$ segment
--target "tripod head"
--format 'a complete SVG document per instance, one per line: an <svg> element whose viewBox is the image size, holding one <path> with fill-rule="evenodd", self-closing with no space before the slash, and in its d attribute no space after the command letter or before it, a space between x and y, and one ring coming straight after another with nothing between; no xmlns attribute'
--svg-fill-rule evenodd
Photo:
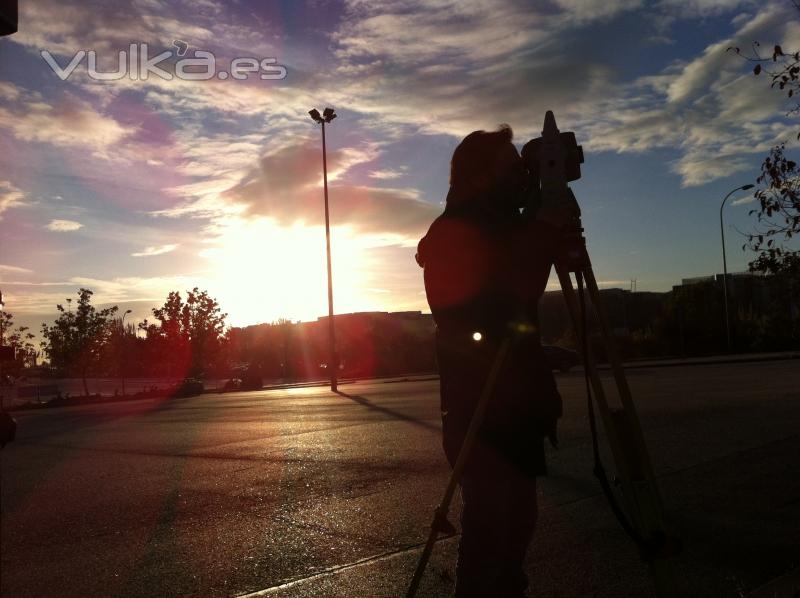
<svg viewBox="0 0 800 598"><path fill-rule="evenodd" d="M529 205L524 208L524 212L530 215L543 214L549 211L565 211L569 216L562 229L563 246L560 252L564 257L568 270L573 271L581 267L585 248L580 208L568 183L581 178L580 164L584 162L583 148L577 144L574 132L559 132L553 111L546 111L544 122L542 136L531 140L523 147L521 155L529 176L528 186L530 199Z"/></svg>

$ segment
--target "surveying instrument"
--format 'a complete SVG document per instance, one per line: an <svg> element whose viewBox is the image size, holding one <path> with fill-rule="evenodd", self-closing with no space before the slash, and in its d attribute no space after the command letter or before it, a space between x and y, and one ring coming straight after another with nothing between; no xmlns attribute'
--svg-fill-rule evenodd
<svg viewBox="0 0 800 598"><path fill-rule="evenodd" d="M680 552L680 542L667 532L663 506L637 414L586 247L579 205L568 183L581 177L580 164L584 162L582 148L577 143L574 133L558 131L553 111L546 111L541 137L531 140L523 147L522 156L530 176L531 199L524 212L533 213L559 206L570 215L561 233L561 244L554 265L571 320L578 337L585 377L589 419L594 457L594 471L613 512L625 531L637 545L641 556L648 564L658 598L674 598L679 594L669 558ZM442 501L435 511L429 535L407 593L407 598L415 596L435 542L440 534L454 535L457 531L447 518L450 504L492 396L498 374L512 342L512 334L508 334L499 347L464 439ZM604 388L588 341L587 294L595 315L592 320L602 341L619 397L619 404L611 406ZM593 391L616 469L615 484L621 492L621 505L600 461L597 426L592 398Z"/></svg>

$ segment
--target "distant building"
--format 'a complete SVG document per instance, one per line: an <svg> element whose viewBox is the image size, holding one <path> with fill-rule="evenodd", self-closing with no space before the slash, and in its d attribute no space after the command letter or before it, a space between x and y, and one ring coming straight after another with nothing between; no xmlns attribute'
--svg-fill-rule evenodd
<svg viewBox="0 0 800 598"><path fill-rule="evenodd" d="M661 311L670 294L669 292L634 292L618 288L600 289L600 296L608 316L610 325L616 336L628 336L633 331L644 329L651 325ZM572 323L561 291L545 292L539 304L539 324L542 341L547 344L570 344L572 333Z"/></svg>
<svg viewBox="0 0 800 598"><path fill-rule="evenodd" d="M736 272L727 274L727 290L729 303L737 308L744 308L759 312L764 312L770 309L770 305L774 294L774 282L772 278L761 273L747 272ZM700 284L708 284L710 289L717 287L709 283L716 283L720 289L725 278L724 274L719 273L714 275L682 279L682 283L673 287L673 291L689 286Z"/></svg>
<svg viewBox="0 0 800 598"><path fill-rule="evenodd" d="M715 277L712 275L707 276L702 276L682 279L681 284L675 286L684 286L705 283L714 281Z"/></svg>

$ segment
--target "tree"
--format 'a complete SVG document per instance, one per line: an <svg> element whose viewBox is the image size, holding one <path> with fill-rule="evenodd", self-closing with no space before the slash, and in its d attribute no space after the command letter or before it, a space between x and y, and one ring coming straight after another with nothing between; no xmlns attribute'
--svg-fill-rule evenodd
<svg viewBox="0 0 800 598"><path fill-rule="evenodd" d="M60 304L56 306L60 313L52 325L42 324L43 345L52 365L78 373L82 379L84 392L88 396L87 374L100 360L105 345L111 332L111 320L118 310L117 305L99 311L91 304L92 290L81 288L78 292L78 299L75 311L72 310L72 299L66 298L67 308Z"/></svg>
<svg viewBox="0 0 800 598"><path fill-rule="evenodd" d="M138 340L136 336L136 326L130 322L125 325L122 317L115 317L109 324L109 333L103 354L102 365L103 371L122 379L123 395L125 391L125 377L137 368L139 361Z"/></svg>
<svg viewBox="0 0 800 598"><path fill-rule="evenodd" d="M215 366L223 345L226 313L222 313L217 301L196 287L187 293L185 302L178 291L170 292L163 306L151 310L159 325L145 321L139 325L147 334L148 342L156 346L154 353L161 356L168 365L169 373L196 376L201 375Z"/></svg>
<svg viewBox="0 0 800 598"><path fill-rule="evenodd" d="M781 244L800 232L800 171L796 162L785 157L785 142L772 148L768 156L764 159L757 182L761 187L754 194L759 203L759 208L749 212L757 217L754 233L747 235L747 245L756 252L767 256L767 261L777 263L792 255L800 255L797 251L790 250ZM779 44L773 46L771 55L763 55L761 45L755 41L749 54L745 54L737 47L728 49L756 64L753 69L754 76L764 76L769 78L771 87L785 93L792 103L786 116L797 116L800 112L800 51L785 52ZM800 2L793 0L793 4L800 12Z"/></svg>
<svg viewBox="0 0 800 598"><path fill-rule="evenodd" d="M751 270L764 272L773 275L774 288L771 294L770 325L769 334L778 340L781 348L795 348L800 340L800 308L798 307L800 298L800 251L778 253L778 249L768 249L749 265Z"/></svg>
<svg viewBox="0 0 800 598"><path fill-rule="evenodd" d="M755 196L759 203L759 208L749 212L757 217L756 231L748 236L748 243L753 250L766 257L766 261L778 263L788 256L799 255L797 251L790 251L781 245L781 241L788 241L800 232L800 171L796 162L785 157L785 143L773 148L763 163L761 173L757 179L757 183L764 186L756 191Z"/></svg>
<svg viewBox="0 0 800 598"><path fill-rule="evenodd" d="M35 366L38 354L32 342L31 342L36 336L29 331L29 327L25 326L14 327L13 315L9 312L0 309L0 333L5 346L13 347L16 352L16 361L19 367Z"/></svg>
<svg viewBox="0 0 800 598"><path fill-rule="evenodd" d="M661 316L656 320L654 332L665 346L669 355L691 355L714 354L724 349L725 330L723 317L723 294L721 281L710 280L695 284L676 287L665 304Z"/></svg>

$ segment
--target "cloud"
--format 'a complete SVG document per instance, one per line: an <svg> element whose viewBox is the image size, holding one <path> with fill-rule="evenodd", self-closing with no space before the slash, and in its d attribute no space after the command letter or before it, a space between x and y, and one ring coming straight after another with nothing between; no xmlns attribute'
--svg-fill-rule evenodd
<svg viewBox="0 0 800 598"><path fill-rule="evenodd" d="M396 179L404 175L406 168L400 169L385 169L372 171L367 175L371 178L382 180Z"/></svg>
<svg viewBox="0 0 800 598"><path fill-rule="evenodd" d="M532 132L541 125L528 116L571 98L574 115L596 96L611 94L612 69L593 61L569 40L578 39L573 33L561 39L555 34L594 19L606 19L639 4L631 0L607 1L601 9L570 0L535 10L525 3L508 0L488 6L478 2L349 2L332 40L340 67L307 74L293 70L290 79L278 85L255 85L244 82L190 82L152 77L146 81L95 82L78 77L69 81L94 97L93 104L68 96L69 120L61 122L62 107L41 102L8 112L4 121L17 137L68 147L84 142L104 156L119 148L130 162L143 155L150 168L162 168L163 153L179 157L172 170L187 179L165 187L166 195L179 199L177 204L153 211L161 216L215 218L248 212L255 215L276 214L283 220L318 216L318 169L308 166L319 161L318 141L304 143L308 128L306 111L322 93L337 105L345 105L365 122L373 118L374 130L390 136L396 123L413 130L462 136L464 131L508 121L524 122ZM219 29L215 9L207 6L179 22L174 18L175 6L157 2L137 2L119 11L80 5L68 10L47 0L24 13L32 25L25 35L11 40L33 50L46 48L67 58L78 47L92 47L105 54L127 46L131 39L169 43L184 25L193 42L233 47L233 31L246 37L256 29L231 14L226 17L226 31ZM360 228L383 234L394 230L400 237L420 232L422 220L430 221L438 211L411 189L373 188L363 182L339 179L352 165L367 163L378 147L361 144L357 149L331 151L331 191L341 198L337 208L347 224L361 217ZM139 94L143 101L176 124L160 156L137 145L137 121L118 117L117 100L126 92ZM259 117L255 130L242 136L237 130L220 132L202 125L201 111L243 119ZM370 178L389 181L400 176L399 170L373 170ZM86 131L83 122L98 123L94 130ZM258 164L259 156L270 161L268 168ZM55 17L40 22L47 12Z"/></svg>
<svg viewBox="0 0 800 598"><path fill-rule="evenodd" d="M0 264L0 272L6 272L16 274L26 274L33 273L33 270L21 267L15 266L10 265Z"/></svg>
<svg viewBox="0 0 800 598"><path fill-rule="evenodd" d="M745 196L735 200L731 202L731 205L741 205L755 202L757 198L753 195L748 195L750 196Z"/></svg>
<svg viewBox="0 0 800 598"><path fill-rule="evenodd" d="M0 98L6 101L10 102L14 102L20 97L21 93L18 87L10 82L4 81L0 81Z"/></svg>
<svg viewBox="0 0 800 598"><path fill-rule="evenodd" d="M162 304L169 292L176 290L181 291L195 287L208 288L208 280L194 272L179 276L121 277L110 279L103 279L87 277L71 277L64 281L15 282L2 284L11 285L17 290L13 298L14 313L42 313L53 314L55 305L64 301L65 297L72 296L82 287L91 289L94 293L93 304L104 305L135 301L145 301L155 305Z"/></svg>
<svg viewBox="0 0 800 598"><path fill-rule="evenodd" d="M676 148L682 155L671 167L685 186L698 185L754 167L754 157L789 135L790 127L780 114L786 98L770 88L767 81L752 76L743 60L727 50L729 46L747 47L753 39L783 41L784 47L800 47L800 31L794 7L775 2L764 5L749 1L719 0L665 1L645 6L638 2L614 2L604 6L568 0L544 8L508 1L486 6L476 2L452 3L409 1L398 4L353 2L333 38L340 63L337 73L338 102L387 122L403 123L407 133L417 131L462 136L468 131L509 121L519 138L538 133L539 123L529 117L558 106L559 122L570 123L589 151L643 152L656 148ZM654 73L629 82L619 82L618 75L592 46L603 45L603 38L584 34L589 23L636 10L646 29L658 35L679 20L718 15L747 8L758 9L751 17L733 19L734 34L714 41L692 59L675 62Z"/></svg>
<svg viewBox="0 0 800 598"><path fill-rule="evenodd" d="M170 217L191 216L221 221L236 216L265 217L286 225L301 221L311 224L321 223L324 218L319 140L306 135L266 152L248 168L171 189L171 193L186 199L174 208L156 211L153 215ZM357 182L349 176L353 168L374 162L380 155L379 144L363 142L360 146L329 150L327 156L331 220L334 226L348 227L361 233L399 243L415 242L441 210L424 200L416 189L376 187Z"/></svg>
<svg viewBox="0 0 800 598"><path fill-rule="evenodd" d="M378 155L374 147L330 151L328 155L330 208L331 220L335 226L346 226L362 234L392 238L401 243L417 240L440 211L437 207L421 198L417 190L408 188L382 188L338 180L346 178L346 174L353 166L373 161ZM268 217L285 224L291 224L299 220L309 223L320 223L324 214L319 169L308 167L319 160L319 149L315 140L310 139L280 149L262 157L258 168L253 170L237 185L225 191L222 195L226 201L246 206L247 214Z"/></svg>
<svg viewBox="0 0 800 598"><path fill-rule="evenodd" d="M18 140L48 144L73 152L77 149L126 165L115 170L116 188L108 176L93 175L92 185L117 198L127 193L136 208L157 216L202 219L202 242L213 244L228 218L267 217L287 225L300 220L316 225L323 219L318 131L311 127L305 110L324 101L338 107L348 128L337 129L338 141L351 149L329 149L331 216L334 227L347 227L382 243L408 245L416 241L441 209L415 188L407 187L403 171L373 164L388 140L432 133L461 138L466 132L510 121L519 140L539 133L543 111L557 106L559 121L576 130L589 151L639 152L668 147L680 152L670 167L685 185L696 185L752 167L752 156L786 133L787 127L774 119L781 97L743 70L743 63L724 49L738 40L793 34L785 12L769 4L751 18L736 20L731 38L715 40L695 56L627 83L599 47L608 44L612 28L589 29L592 24L635 12L647 33L661 33L645 19L657 13L665 25L676 20L759 6L753 3L722 0L584 2L580 0L556 0L535 5L521 0L492 2L438 0L346 1L340 21L332 18L326 67L307 72L295 67L281 83L166 80L94 82L78 73L60 88L64 96L57 101L10 84L0 84L0 123ZM35 52L44 47L59 55L61 64L77 49L90 47L110 57L136 39L167 49L174 38L187 39L191 47L217 50L221 56L245 47L248 54L277 55L274 32L247 11L224 10L222 4L208 0L187 13L186 3L137 0L122 8L41 0L22 9L30 28L9 40ZM140 258L167 252L161 239L184 242L179 237L162 235L139 240L124 252ZM94 235L99 228L81 217Z"/></svg>
<svg viewBox="0 0 800 598"><path fill-rule="evenodd" d="M701 185L709 181L729 176L736 173L752 169L752 162L743 157L727 155L709 157L705 154L697 152L688 152L670 168L681 176L683 187Z"/></svg>
<svg viewBox="0 0 800 598"><path fill-rule="evenodd" d="M2 213L15 206L25 205L23 204L24 195L22 191L7 180L0 180L0 220L2 220Z"/></svg>
<svg viewBox="0 0 800 598"><path fill-rule="evenodd" d="M529 3L510 1L492 3L407 1L400 3L351 3L339 28L332 36L339 65L327 82L334 102L387 122L405 124L413 132L443 133L460 137L471 130L493 128L500 122L511 122L519 134L539 133L541 114L555 106L563 107L562 115L575 119L589 111L599 98L613 95L614 70L594 57L577 26L590 16L556 6L532 7ZM636 3L611 1L606 17Z"/></svg>
<svg viewBox="0 0 800 598"><path fill-rule="evenodd" d="M756 0L661 0L659 7L672 15L687 18L707 17L722 14L737 9L757 6Z"/></svg>
<svg viewBox="0 0 800 598"><path fill-rule="evenodd" d="M21 3L19 21L27 25L11 38L14 42L31 48L35 51L42 49L67 56L75 53L80 49L93 49L100 54L127 47L131 40L154 41L169 45L173 39L189 39L196 43L213 38L214 34L208 28L172 18L165 10L167 6L160 2L138 2L109 4L100 2L65 3L54 0L38 0L34 3Z"/></svg>
<svg viewBox="0 0 800 598"><path fill-rule="evenodd" d="M33 92L15 86L16 97L10 108L0 107L0 128L7 128L17 140L48 143L57 146L71 148L89 148L95 156L108 157L110 148L135 132L135 127L121 125L112 117L102 113L85 101L67 92L59 102L51 104L42 100L37 92Z"/></svg>
<svg viewBox="0 0 800 598"><path fill-rule="evenodd" d="M557 4L569 15L569 19L579 22L586 22L607 19L620 13L639 8L644 4L643 0L618 0L598 2L588 2L585 0L556 0Z"/></svg>
<svg viewBox="0 0 800 598"><path fill-rule="evenodd" d="M140 252L136 252L131 254L131 256L136 257L147 257L160 255L174 251L178 246L178 244L166 244L168 245L154 246L149 246L144 249Z"/></svg>
<svg viewBox="0 0 800 598"><path fill-rule="evenodd" d="M83 224L72 220L67 220L55 219L50 221L46 226L46 228L52 231L63 232L75 231L83 227Z"/></svg>
<svg viewBox="0 0 800 598"><path fill-rule="evenodd" d="M380 128L403 127L390 134L443 133L460 137L467 131L511 121L519 138L538 133L540 122L529 117L559 105L559 117L587 136L582 141L593 151L641 152L660 147L678 148L682 155L669 166L686 186L697 185L751 168L751 154L768 149L787 129L773 120L782 98L742 71L740 62L724 49L736 39L766 34L784 26L785 14L771 4L750 20L740 22L735 36L709 45L699 56L623 85L607 62L596 58L582 35L588 23L643 8L638 1L618 1L594 8L569 0L538 9L510 0L494 4L491 9L478 2L431 2L408 0L401 3L349 1L338 29L330 36L339 62L334 70L303 79L301 86L270 89L270 103L252 86L212 85L201 99L193 85L167 89L160 81L148 92L150 100L169 110L184 110L184 101L196 108L264 114L275 124L276 140L254 132L239 140L228 134L198 136L198 130L179 132L174 136L186 159L180 169L196 179L168 190L182 202L155 214L216 219L245 214L270 217L282 222L319 220L319 170L307 166L319 160L317 142L298 132L297 122L306 117L294 108L274 107L275 99L292 98L304 107L321 88L334 105L344 105ZM410 242L439 211L414 189L378 188L345 177L355 164L367 164L377 148L330 151L332 214L344 225ZM674 19L735 9L749 3L699 0L685 10L667 1L656 8ZM399 170L366 170L368 179L389 180L401 177Z"/></svg>
<svg viewBox="0 0 800 598"><path fill-rule="evenodd" d="M767 80L752 75L743 59L726 50L732 46L747 47L753 39L783 40L785 47L800 46L800 28L780 4L768 4L753 18L735 21L740 25L731 37L710 44L695 59L672 64L657 74L641 78L629 85L619 96L600 103L602 113L584 126L590 137L586 142L587 149L642 152L655 148L677 148L682 154L670 167L680 177L683 186L697 186L736 173L754 169L771 147L794 136L796 126L780 115L785 109L785 96L770 87Z"/></svg>

